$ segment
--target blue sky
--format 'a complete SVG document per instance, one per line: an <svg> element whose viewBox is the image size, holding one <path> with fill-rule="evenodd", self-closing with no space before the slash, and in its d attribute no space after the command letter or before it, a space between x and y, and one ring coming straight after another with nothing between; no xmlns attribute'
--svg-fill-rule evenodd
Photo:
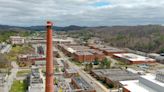
<svg viewBox="0 0 164 92"><path fill-rule="evenodd" d="M92 5L94 6L99 7L107 6L111 4L108 2L102 1L98 1L100 2L96 2Z"/></svg>
<svg viewBox="0 0 164 92"><path fill-rule="evenodd" d="M156 24L164 24L164 0L0 0L0 24L9 25L27 26L40 25L44 25L47 20L50 20L54 22L58 26L78 25L81 26L102 26L123 25L135 25Z"/></svg>

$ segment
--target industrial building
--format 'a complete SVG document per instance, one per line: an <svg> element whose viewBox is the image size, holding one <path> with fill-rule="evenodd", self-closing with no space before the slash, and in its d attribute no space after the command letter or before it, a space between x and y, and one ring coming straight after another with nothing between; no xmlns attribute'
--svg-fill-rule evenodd
<svg viewBox="0 0 164 92"><path fill-rule="evenodd" d="M114 87L118 87L119 85L119 81L128 80L135 80L139 78L139 75L137 74L135 74L129 71L120 69L100 69L96 70L92 70L91 72L91 75L95 77L97 79L103 81L108 84L110 85L111 84L115 85L114 86Z"/></svg>
<svg viewBox="0 0 164 92"><path fill-rule="evenodd" d="M150 53L149 52L148 57L155 59L156 59L157 62L164 64L164 56L159 55L161 54L154 53Z"/></svg>
<svg viewBox="0 0 164 92"><path fill-rule="evenodd" d="M45 43L46 42L45 38L39 37L33 37L29 38L29 39L28 43L35 44L41 43Z"/></svg>
<svg viewBox="0 0 164 92"><path fill-rule="evenodd" d="M102 61L105 57L105 55L100 51L98 51L93 49L89 49L85 51L79 51L74 53L73 57L75 61L84 62L92 62L96 60L96 59L100 61Z"/></svg>
<svg viewBox="0 0 164 92"><path fill-rule="evenodd" d="M61 44L63 45L59 45L58 47L65 55L73 57L74 60L80 62L92 62L96 60L96 59L100 61L102 61L105 57L104 53L103 52L98 50L92 49L90 47L77 45L78 44L66 44L68 45Z"/></svg>
<svg viewBox="0 0 164 92"><path fill-rule="evenodd" d="M89 44L103 44L104 41L101 39L97 37L92 37L86 42Z"/></svg>
<svg viewBox="0 0 164 92"><path fill-rule="evenodd" d="M85 80L81 77L73 77L71 80L71 84L72 84L76 91L77 92L96 92L96 90Z"/></svg>
<svg viewBox="0 0 164 92"><path fill-rule="evenodd" d="M151 74L148 74L140 77L139 80L134 80L124 81L120 81L120 82L123 87L124 92L163 92L164 90L164 80L163 82L164 78L164 70L161 70L157 71L157 72L156 76Z"/></svg>
<svg viewBox="0 0 164 92"><path fill-rule="evenodd" d="M73 43L73 39L71 38L65 38L67 39L60 38L56 38L54 36L52 40L54 45L59 44L69 44ZM42 43L46 43L46 39L45 38L37 37L38 38L34 37L36 38L31 38L29 41L29 43L35 44Z"/></svg>
<svg viewBox="0 0 164 92"><path fill-rule="evenodd" d="M39 66L45 66L46 64L46 60L35 60L33 63L34 65ZM53 62L54 66L56 64L58 66L59 66L58 63L57 64L55 59Z"/></svg>
<svg viewBox="0 0 164 92"><path fill-rule="evenodd" d="M74 91L73 91L71 86L70 83L71 80L69 80L69 81L65 79L63 75L55 75L54 78L55 76L54 80L55 78L54 92L76 92Z"/></svg>
<svg viewBox="0 0 164 92"><path fill-rule="evenodd" d="M65 60L61 59L60 63L61 61L62 65L63 63L64 69L69 69L70 68L68 62Z"/></svg>
<svg viewBox="0 0 164 92"><path fill-rule="evenodd" d="M90 48L86 46L82 46L75 44L66 44L68 45L64 44L60 44L62 45L58 45L58 47L65 55L69 56L73 56L74 53L80 51L85 51L89 49Z"/></svg>
<svg viewBox="0 0 164 92"><path fill-rule="evenodd" d="M74 92L70 86L69 82L68 82L64 80L59 80L58 85L55 85L54 92Z"/></svg>
<svg viewBox="0 0 164 92"><path fill-rule="evenodd" d="M164 83L164 69L160 69L162 70L158 70L156 73L156 80L157 80Z"/></svg>
<svg viewBox="0 0 164 92"><path fill-rule="evenodd" d="M0 92L4 92L4 90L5 82L6 82L8 78L8 74L6 73L0 73Z"/></svg>
<svg viewBox="0 0 164 92"><path fill-rule="evenodd" d="M95 60L94 58L94 54L88 52L84 52L80 51L82 52L76 52L73 57L74 57L74 60L80 62L91 62Z"/></svg>
<svg viewBox="0 0 164 92"><path fill-rule="evenodd" d="M0 53L4 54L5 53L9 53L12 47L10 44L7 44L3 43L1 44L0 45Z"/></svg>
<svg viewBox="0 0 164 92"><path fill-rule="evenodd" d="M95 45L89 45L89 48L90 46L93 50L94 49L102 51L105 55L109 56L113 56L113 54L121 53L125 53L126 51L116 48L108 46L101 45L97 45L93 44Z"/></svg>
<svg viewBox="0 0 164 92"><path fill-rule="evenodd" d="M39 72L39 68L34 66L32 66L31 71L32 72L29 78L29 81L28 92L45 92L45 89L43 76L42 75L40 70Z"/></svg>
<svg viewBox="0 0 164 92"><path fill-rule="evenodd" d="M59 44L70 44L74 42L74 40L73 39L68 37L69 38L53 38L53 41L55 45L56 43Z"/></svg>
<svg viewBox="0 0 164 92"><path fill-rule="evenodd" d="M77 77L79 74L78 75L78 70L74 68L68 68L70 69L65 69L65 77L69 78L73 77Z"/></svg>
<svg viewBox="0 0 164 92"><path fill-rule="evenodd" d="M28 64L35 64L35 60L36 62L41 61L39 62L46 60L46 56L44 55L30 54L22 54L17 57L18 62Z"/></svg>
<svg viewBox="0 0 164 92"><path fill-rule="evenodd" d="M118 54L114 54L113 57L119 61L125 62L127 64L144 64L155 63L156 61L157 60L147 57L141 56L136 54L130 53L122 53Z"/></svg>
<svg viewBox="0 0 164 92"><path fill-rule="evenodd" d="M10 36L10 40L11 44L21 45L25 43L25 37L15 36Z"/></svg>
<svg viewBox="0 0 164 92"><path fill-rule="evenodd" d="M35 60L33 64L35 64L37 66L45 66L46 64L46 60Z"/></svg>

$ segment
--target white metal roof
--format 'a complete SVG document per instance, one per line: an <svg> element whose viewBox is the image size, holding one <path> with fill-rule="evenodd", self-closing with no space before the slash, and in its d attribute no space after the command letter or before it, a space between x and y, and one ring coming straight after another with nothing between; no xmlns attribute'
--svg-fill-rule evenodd
<svg viewBox="0 0 164 92"><path fill-rule="evenodd" d="M72 53L75 53L77 51L72 48L68 47L67 50Z"/></svg>
<svg viewBox="0 0 164 92"><path fill-rule="evenodd" d="M127 59L131 61L145 61L146 62L150 61L154 61L156 60L148 57L141 56L136 54L130 53L121 53L119 54L113 54L116 56Z"/></svg>
<svg viewBox="0 0 164 92"><path fill-rule="evenodd" d="M146 85L139 83L139 80L131 80L129 81L120 81L121 84L125 86L123 87L127 89L131 92L158 92L154 90L149 87L146 86Z"/></svg>
<svg viewBox="0 0 164 92"><path fill-rule="evenodd" d="M155 75L147 74L149 75L141 76L141 77L146 79L150 81L163 87L164 87L164 83L161 82L155 79Z"/></svg>
<svg viewBox="0 0 164 92"><path fill-rule="evenodd" d="M137 80L132 80L128 81L120 81L121 84L127 89L132 92L159 92L155 90L156 89L151 88L147 85L144 85L141 81ZM158 85L162 87L164 87L164 83L161 82L155 79L155 75L149 74L139 77L142 78L152 82L153 83Z"/></svg>

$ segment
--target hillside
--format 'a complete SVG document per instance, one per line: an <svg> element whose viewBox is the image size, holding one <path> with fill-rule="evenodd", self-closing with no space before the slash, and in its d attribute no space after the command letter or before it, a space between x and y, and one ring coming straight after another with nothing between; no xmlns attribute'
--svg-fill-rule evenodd
<svg viewBox="0 0 164 92"><path fill-rule="evenodd" d="M58 31L65 31L76 30L80 30L88 27L74 26L76 25L69 25L71 26L61 27L55 26L54 25L53 30ZM41 31L45 30L45 26L32 26L30 27L24 27L25 29L37 31Z"/></svg>
<svg viewBox="0 0 164 92"><path fill-rule="evenodd" d="M112 46L119 47L125 47L146 52L164 52L164 26L156 25L147 25L143 26L121 26L105 27L101 27L87 28L82 30L76 31L72 31L67 33L71 36L86 36L82 38L88 38L92 36L100 37L100 38L104 39L105 42Z"/></svg>
<svg viewBox="0 0 164 92"><path fill-rule="evenodd" d="M33 32L22 27L11 26L5 25L0 25L0 42L3 42L9 39L9 37L14 35L27 36Z"/></svg>
<svg viewBox="0 0 164 92"><path fill-rule="evenodd" d="M53 27L53 30L58 31L67 31L67 33L71 36L76 38L79 37L84 39L85 41L91 37L93 37L93 36L102 38L106 43L112 46L119 47L125 47L146 52L156 52L161 53L159 52L164 52L164 26L156 25L129 26L115 26L109 27L105 26L95 27L83 27L72 25L71 26L63 27ZM30 32L35 31L41 31L45 30L45 26L40 26L22 27L12 26L4 25L0 25L0 41L4 41L11 35L18 35L16 34L24 35L28 35Z"/></svg>

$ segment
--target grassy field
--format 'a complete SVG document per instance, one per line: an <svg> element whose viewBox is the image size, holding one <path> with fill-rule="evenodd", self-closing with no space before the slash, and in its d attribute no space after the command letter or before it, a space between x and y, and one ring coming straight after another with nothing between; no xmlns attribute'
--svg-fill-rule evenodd
<svg viewBox="0 0 164 92"><path fill-rule="evenodd" d="M23 71L18 71L17 76L25 76L30 73L31 73L31 70L21 70Z"/></svg>
<svg viewBox="0 0 164 92"><path fill-rule="evenodd" d="M70 61L78 66L81 66L82 64L80 62L72 60L71 58Z"/></svg>
<svg viewBox="0 0 164 92"><path fill-rule="evenodd" d="M26 81L22 81L16 80L13 82L13 84L10 91L8 92L26 92L28 86Z"/></svg>
<svg viewBox="0 0 164 92"><path fill-rule="evenodd" d="M7 55L6 53L6 58L10 61L16 61L17 60L17 56L20 54L26 54L30 52L31 50L32 52L32 47L30 46L14 46L14 48L13 46L11 50Z"/></svg>

